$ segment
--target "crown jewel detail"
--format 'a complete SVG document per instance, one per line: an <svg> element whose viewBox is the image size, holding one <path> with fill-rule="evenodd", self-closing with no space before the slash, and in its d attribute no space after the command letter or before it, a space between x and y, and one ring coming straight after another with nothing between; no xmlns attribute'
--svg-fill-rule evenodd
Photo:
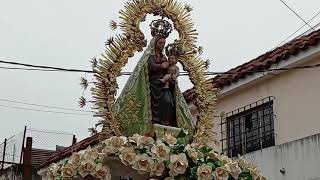
<svg viewBox="0 0 320 180"><path fill-rule="evenodd" d="M178 42L180 41L175 40L175 42L167 45L165 49L167 57L168 56L173 55L177 56L181 56L181 55L185 54L185 50L184 52L183 47L181 43Z"/></svg>
<svg viewBox="0 0 320 180"><path fill-rule="evenodd" d="M172 26L167 20L161 19L157 19L159 20L153 20L150 25L151 30L151 34L154 38L156 36L160 36L166 38L167 38L172 31Z"/></svg>

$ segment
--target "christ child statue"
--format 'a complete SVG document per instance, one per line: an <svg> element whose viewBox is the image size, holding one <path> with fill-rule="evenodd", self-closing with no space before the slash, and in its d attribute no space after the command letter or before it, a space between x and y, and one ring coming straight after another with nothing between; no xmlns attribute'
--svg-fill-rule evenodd
<svg viewBox="0 0 320 180"><path fill-rule="evenodd" d="M167 70L167 74L161 79L159 80L165 84L164 87L165 88L169 88L170 81L171 82L172 82L176 81L178 76L179 76L179 69L177 65L175 64L177 64L177 60L175 55L171 55L168 57L169 62L169 66Z"/></svg>

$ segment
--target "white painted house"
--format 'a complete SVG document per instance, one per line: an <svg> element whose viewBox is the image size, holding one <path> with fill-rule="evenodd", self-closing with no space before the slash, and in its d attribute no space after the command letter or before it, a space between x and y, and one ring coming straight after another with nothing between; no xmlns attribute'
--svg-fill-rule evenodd
<svg viewBox="0 0 320 180"><path fill-rule="evenodd" d="M255 59L228 71L230 73L218 76L212 79L214 87L219 89L217 108L216 126L214 130L217 134L220 144L218 148L222 152L230 156L235 157L239 154L244 156L259 165L266 176L272 180L315 180L320 179L320 117L319 119L320 108L320 29L309 34L293 40L286 44L260 56ZM192 88L184 93L187 101L190 102L190 109L195 116L198 112L192 102L194 96ZM283 69L276 71L270 71L273 69Z"/></svg>

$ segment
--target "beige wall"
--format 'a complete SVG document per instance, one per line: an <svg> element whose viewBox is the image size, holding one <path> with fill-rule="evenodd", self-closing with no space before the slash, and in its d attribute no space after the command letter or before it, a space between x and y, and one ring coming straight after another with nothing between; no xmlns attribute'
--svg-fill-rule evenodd
<svg viewBox="0 0 320 180"><path fill-rule="evenodd" d="M316 134L320 132L320 118L318 117L320 113L320 66L319 68L313 69L294 70L289 72L285 72L275 75L268 76L268 78L260 80L260 82L256 82L249 86L219 99L217 107L217 111L220 115L221 112L229 112L269 96L275 96L273 108L275 117L274 124L276 145L296 140L305 137ZM307 61L307 63L301 64L298 66L320 63L320 56L313 58ZM214 130L218 135L219 141L221 137L220 128L220 118L215 118L217 125Z"/></svg>

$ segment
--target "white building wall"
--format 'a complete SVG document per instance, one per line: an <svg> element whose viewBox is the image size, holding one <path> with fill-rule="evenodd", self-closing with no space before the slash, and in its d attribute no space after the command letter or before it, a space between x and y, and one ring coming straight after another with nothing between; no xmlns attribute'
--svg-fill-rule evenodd
<svg viewBox="0 0 320 180"><path fill-rule="evenodd" d="M270 180L320 180L320 134L310 136L302 139L269 148L247 154L243 157L248 160L256 164L262 171L265 176ZM283 174L279 171L284 167L285 173Z"/></svg>
<svg viewBox="0 0 320 180"><path fill-rule="evenodd" d="M262 79L258 82L253 83L242 89L234 92L223 97L218 97L217 110L218 115L223 112L227 113L252 103L269 96L274 96L273 108L275 117L274 123L275 133L275 140L277 145L285 143L319 133L320 133L320 122L317 116L319 114L320 90L320 68L316 68L312 69L306 69L294 70L274 75L268 75L268 79ZM298 66L318 64L320 63L320 58L317 56ZM216 132L219 140L221 139L220 118L215 118L216 125L214 131Z"/></svg>

